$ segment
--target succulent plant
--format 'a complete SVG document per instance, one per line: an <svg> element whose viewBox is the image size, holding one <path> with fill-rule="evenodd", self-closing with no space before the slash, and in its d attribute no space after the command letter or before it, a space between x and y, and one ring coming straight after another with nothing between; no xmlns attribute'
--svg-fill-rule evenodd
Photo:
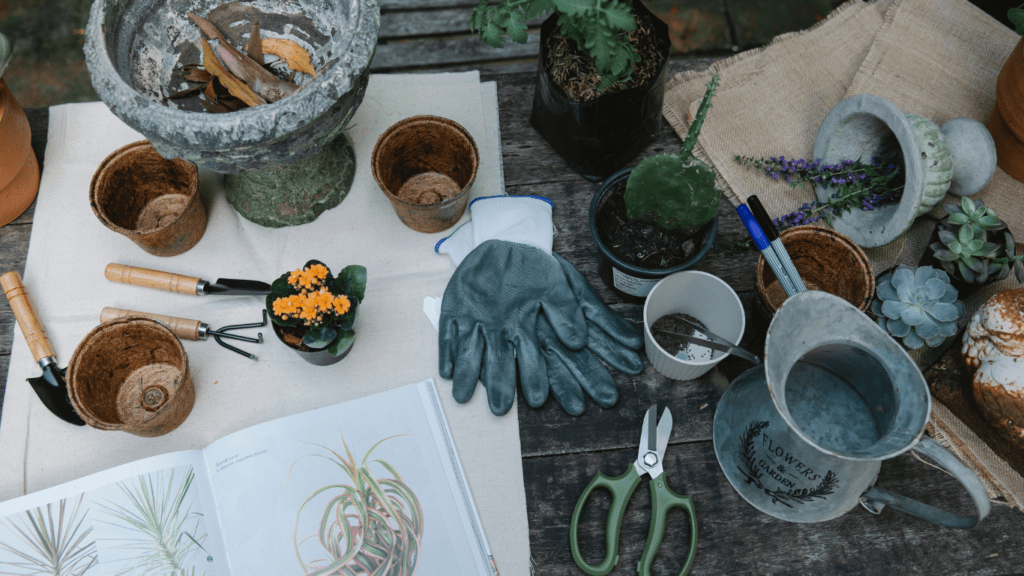
<svg viewBox="0 0 1024 576"><path fill-rule="evenodd" d="M624 196L628 217L653 223L667 230L695 230L709 221L717 214L721 193L714 185L715 173L709 166L691 155L711 102L718 80L717 74L710 81L698 111L678 154L663 154L646 157L630 174Z"/></svg>
<svg viewBox="0 0 1024 576"><path fill-rule="evenodd" d="M1024 255L1017 256L1014 238L1004 222L981 201L963 197L960 204L948 203L943 206L947 212L937 231L938 241L931 244L932 255L951 276L970 284L984 284L1009 277L1012 268L1018 282L1024 283Z"/></svg>
<svg viewBox="0 0 1024 576"><path fill-rule="evenodd" d="M365 294L366 268L358 265L347 266L335 277L323 263L316 260L310 260L301 268L284 274L272 283L271 290L266 299L266 308L273 322L291 331L309 349L327 348L333 356L339 356L354 339L355 333L352 329L355 322L357 309Z"/></svg>
<svg viewBox="0 0 1024 576"><path fill-rule="evenodd" d="M876 299L872 302L871 310L877 318L878 324L893 336L901 339L906 348L917 349L925 345L933 347L939 345L945 338L955 335L957 328L957 321L965 312L964 304L957 299L958 292L951 284L946 272L927 266L916 268L901 265L897 270L882 277L876 287Z"/></svg>

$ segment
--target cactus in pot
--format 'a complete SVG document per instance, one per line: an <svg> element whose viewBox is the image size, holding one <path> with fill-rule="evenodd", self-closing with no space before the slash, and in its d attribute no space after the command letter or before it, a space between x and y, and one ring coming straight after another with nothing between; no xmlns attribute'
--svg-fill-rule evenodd
<svg viewBox="0 0 1024 576"><path fill-rule="evenodd" d="M644 158L629 176L624 197L628 218L649 222L667 230L683 230L693 234L717 214L721 193L715 186L715 171L692 155L718 81L717 75L712 77L697 113L678 154L660 154Z"/></svg>

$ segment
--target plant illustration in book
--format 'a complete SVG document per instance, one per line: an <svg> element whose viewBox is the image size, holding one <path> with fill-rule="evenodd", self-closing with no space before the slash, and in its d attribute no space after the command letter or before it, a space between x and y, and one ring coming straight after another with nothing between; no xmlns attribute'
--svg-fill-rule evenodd
<svg viewBox="0 0 1024 576"><path fill-rule="evenodd" d="M207 534L203 514L196 510L196 492L191 490L194 474L191 467L180 467L143 475L117 484L119 490L105 503L99 505L107 517L104 523L119 530L117 539L104 545L105 552L120 552L119 560L122 566L115 574L119 576L144 575L199 576L205 574L205 567L212 559L203 547Z"/></svg>
<svg viewBox="0 0 1024 576"><path fill-rule="evenodd" d="M405 434L382 439L372 446L358 463L343 437L344 456L325 446L304 442L321 449L322 453L310 454L299 459L310 458L328 461L340 480L317 489L305 499L297 511L293 539L296 556L306 576L354 576L358 574L370 574L392 576L408 576L414 573L420 557L424 523L423 511L418 499L392 464L382 459L367 460L382 443Z"/></svg>
<svg viewBox="0 0 1024 576"><path fill-rule="evenodd" d="M0 534L0 575L18 575L83 576L98 563L95 538L91 537L92 527L86 520L88 509L82 507L83 496L79 495L69 507L67 499L35 508L7 518L0 522L4 529Z"/></svg>

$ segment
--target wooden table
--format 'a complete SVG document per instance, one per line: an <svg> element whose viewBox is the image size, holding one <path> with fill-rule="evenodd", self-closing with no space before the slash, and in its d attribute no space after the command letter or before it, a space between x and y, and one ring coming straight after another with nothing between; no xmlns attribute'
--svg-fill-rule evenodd
<svg viewBox="0 0 1024 576"><path fill-rule="evenodd" d="M1024 571L1024 513L997 504L979 528L968 531L946 529L889 509L877 517L858 507L837 520L812 525L780 522L748 505L730 486L717 463L712 444L712 419L719 399L731 380L749 367L745 362L730 357L698 381L676 382L663 377L647 364L644 373L634 377L615 374L621 397L614 409L602 410L590 401L584 416L568 417L552 398L541 409L529 409L520 396L518 409L532 553L539 575L580 575L568 551L569 517L582 490L598 470L610 475L622 474L635 457L643 414L652 403L670 407L676 421L666 459L666 473L675 492L693 494L698 516L700 542L692 574L930 574L1007 574ZM595 186L571 171L527 122L534 90L534 72L497 73L491 70L482 79L497 82L505 182L509 194L546 196L554 200L557 232L554 248L584 274L606 302L630 321L639 322L641 307L621 302L601 283L596 270L596 250L588 229L587 214ZM718 235L713 248L695 268L725 279L743 299L749 323L742 345L761 355L766 326L752 307L755 252L734 250L735 243L746 236L732 206L722 199ZM965 515L974 509L957 481L908 454L884 463L877 483L890 489ZM619 564L613 574L633 574L647 534L650 508L647 488L640 487L630 503L622 529ZM34 206L13 223L0 229L0 271L24 269ZM685 515L670 514L669 530L654 569L657 574L676 574L688 539ZM604 515L609 499L601 492L582 517L580 537L595 564L603 553ZM0 374L7 376L14 321L9 308L0 305ZM37 156L43 161L48 113L46 109L29 110ZM675 151L682 142L664 122L661 137L644 154ZM711 60L670 61L669 77L684 69L703 69Z"/></svg>

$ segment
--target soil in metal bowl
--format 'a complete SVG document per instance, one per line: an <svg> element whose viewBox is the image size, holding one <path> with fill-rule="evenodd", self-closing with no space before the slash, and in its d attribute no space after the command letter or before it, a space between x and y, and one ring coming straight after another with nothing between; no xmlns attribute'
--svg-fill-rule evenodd
<svg viewBox="0 0 1024 576"><path fill-rule="evenodd" d="M694 231L666 231L652 224L638 221L632 221L628 218L623 197L626 187L627 178L623 178L613 184L613 191L608 194L599 207L596 220L598 234L605 246L624 262L643 268L654 269L664 269L680 265L691 259L701 247L699 243L706 226Z"/></svg>

